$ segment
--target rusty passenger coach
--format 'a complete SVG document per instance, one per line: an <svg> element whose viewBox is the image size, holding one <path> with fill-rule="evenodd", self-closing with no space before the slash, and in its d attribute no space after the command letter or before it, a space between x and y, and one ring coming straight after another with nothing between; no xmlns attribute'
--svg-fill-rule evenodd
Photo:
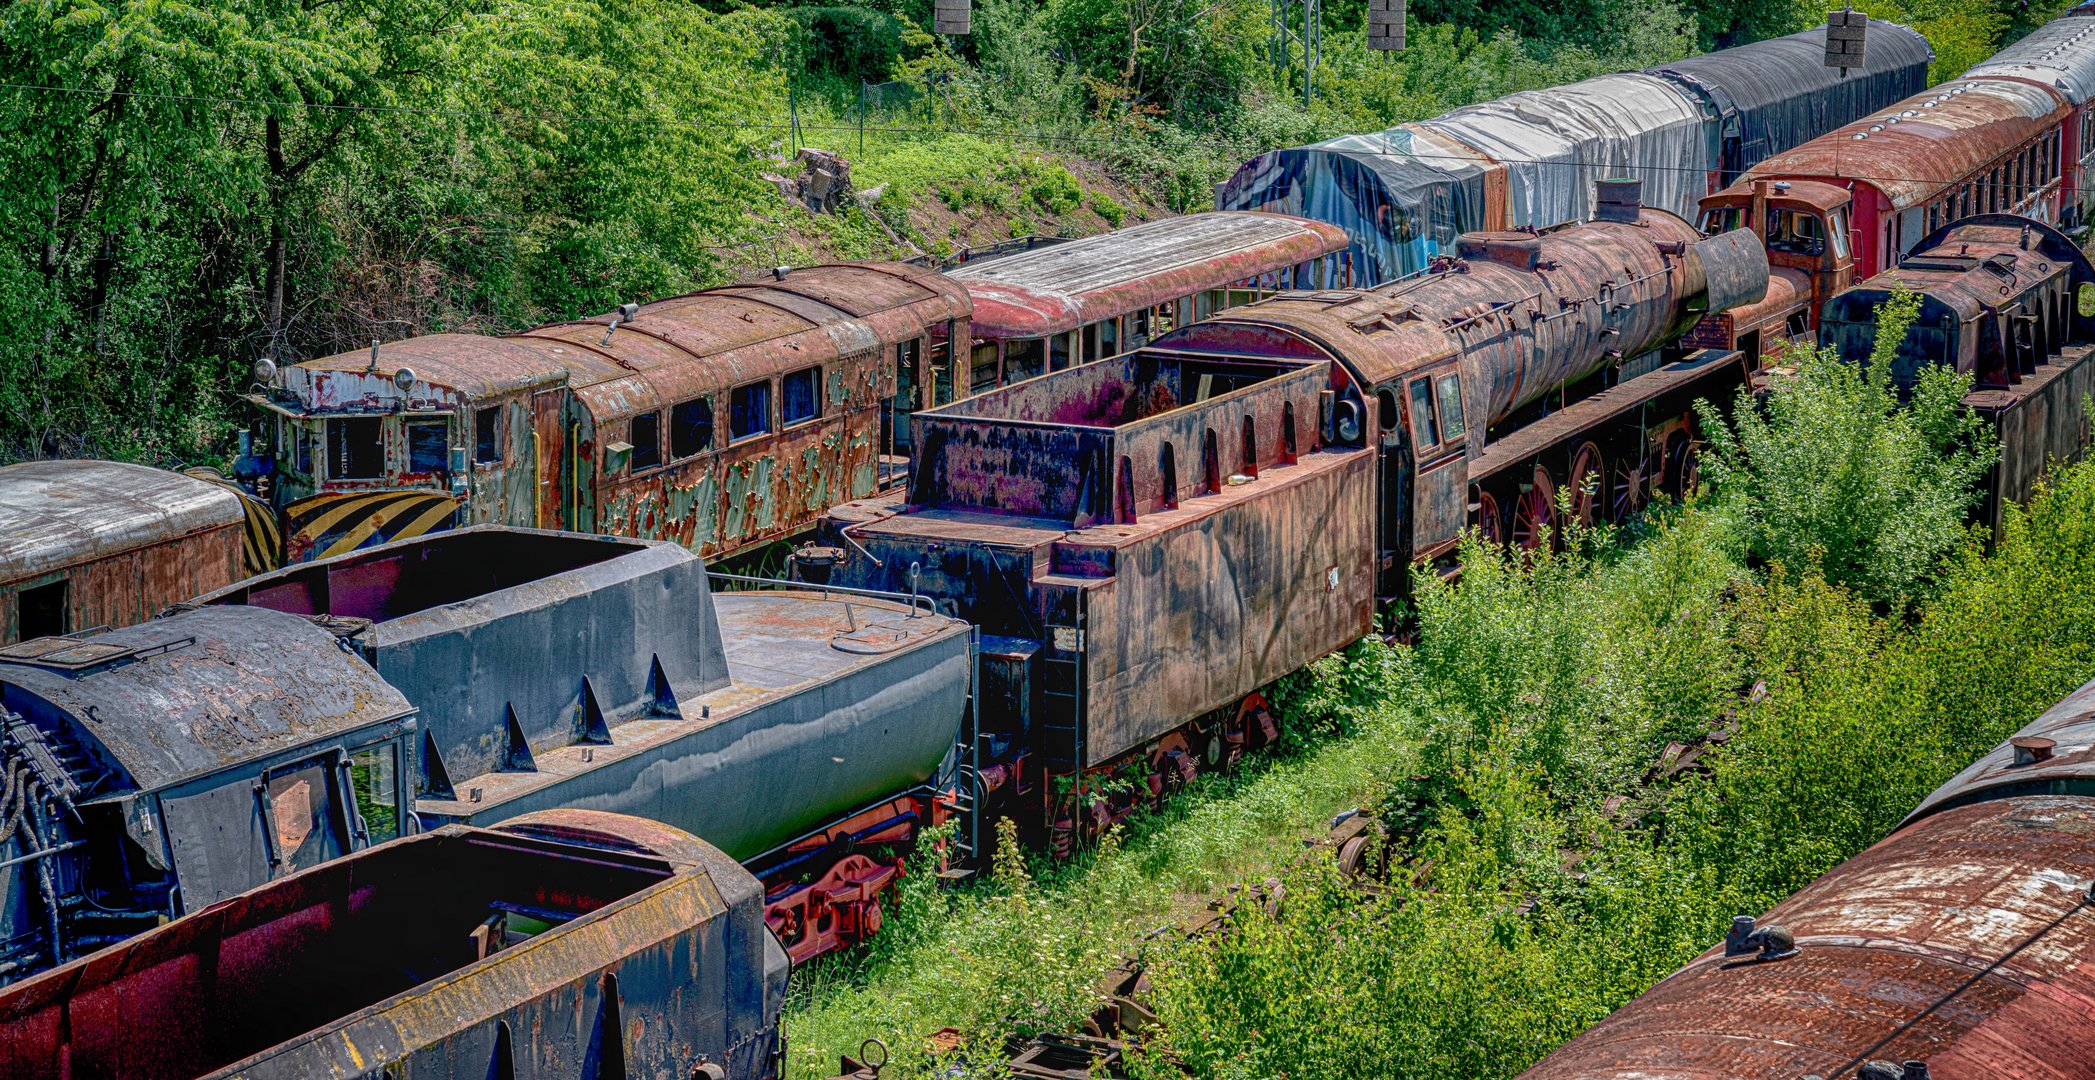
<svg viewBox="0 0 2095 1080"><path fill-rule="evenodd" d="M669 827L620 815L565 811L517 819L493 830L453 826L397 840L261 885L92 956L0 991L0 1075L10 1080L224 1078L307 1080L316 1077L559 1077L763 1080L781 1075L779 1019L788 961L762 923L759 885L746 871L711 846Z"/></svg>
<svg viewBox="0 0 2095 1080"><path fill-rule="evenodd" d="M834 501L873 493L901 477L894 436L914 410L953 399L956 374L946 343L966 339L969 302L962 288L937 272L903 264L847 263L778 270L773 276L498 338L448 334L408 339L286 367L250 399L264 415L255 441L284 517L285 556L292 562L452 526L491 523L669 539L712 557L748 551L805 526Z"/></svg>
<svg viewBox="0 0 2095 1080"><path fill-rule="evenodd" d="M231 583L242 575L244 513L241 498L230 489L178 473L110 461L62 460L0 466L0 647L23 640L143 621L167 604Z"/></svg>

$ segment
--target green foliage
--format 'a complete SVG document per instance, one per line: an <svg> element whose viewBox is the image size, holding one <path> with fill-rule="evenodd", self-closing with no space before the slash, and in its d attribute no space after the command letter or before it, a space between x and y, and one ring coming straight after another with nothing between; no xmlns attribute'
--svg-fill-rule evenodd
<svg viewBox="0 0 2095 1080"><path fill-rule="evenodd" d="M903 23L887 13L854 6L810 6L786 8L784 13L801 27L805 71L812 75L856 81L877 82L885 80L903 52Z"/></svg>
<svg viewBox="0 0 2095 1080"><path fill-rule="evenodd" d="M1875 602L1904 607L1929 586L1931 570L1958 545L1966 513L1977 499L1975 485L1997 453L1990 429L1960 404L1971 376L1935 364L1923 367L1909 403L1902 404L1891 379L1896 354L1918 310L1917 296L1895 295L1881 313L1873 353L1864 365L1844 364L1832 351L1797 347L1786 357L1797 373L1762 402L1743 390L1728 421L1704 403L1699 406L1709 443L1703 466L1721 508L1732 518L1755 558L1799 571L1809 568Z"/></svg>
<svg viewBox="0 0 2095 1080"><path fill-rule="evenodd" d="M1109 227L1116 228L1120 227L1129 213L1126 207L1104 192L1096 191L1088 195L1088 205Z"/></svg>

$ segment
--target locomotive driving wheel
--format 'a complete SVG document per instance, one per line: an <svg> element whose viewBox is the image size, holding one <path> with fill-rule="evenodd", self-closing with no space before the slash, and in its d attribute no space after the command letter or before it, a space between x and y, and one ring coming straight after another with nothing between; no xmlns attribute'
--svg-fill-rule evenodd
<svg viewBox="0 0 2095 1080"><path fill-rule="evenodd" d="M1617 461L1612 488L1612 520L1619 522L1626 520L1642 510L1648 499L1648 470L1646 460L1639 458Z"/></svg>
<svg viewBox="0 0 2095 1080"><path fill-rule="evenodd" d="M1572 514L1579 524L1589 528L1599 523L1601 514L1611 506L1607 491L1608 476L1602 455L1596 444L1590 441L1580 446L1574 455L1568 475L1572 488Z"/></svg>
<svg viewBox="0 0 2095 1080"><path fill-rule="evenodd" d="M1510 540L1513 545L1523 550L1534 551L1549 542L1555 531L1556 487L1546 469L1536 466L1531 485L1517 497L1514 506Z"/></svg>
<svg viewBox="0 0 2095 1080"><path fill-rule="evenodd" d="M1477 503L1475 526L1483 540L1493 545L1501 544L1503 537L1501 508L1494 496L1487 492L1479 492Z"/></svg>
<svg viewBox="0 0 2095 1080"><path fill-rule="evenodd" d="M1660 478L1663 491L1676 498L1683 498L1694 490L1699 480L1698 454L1694 439L1685 431L1676 431L1665 442L1663 472Z"/></svg>

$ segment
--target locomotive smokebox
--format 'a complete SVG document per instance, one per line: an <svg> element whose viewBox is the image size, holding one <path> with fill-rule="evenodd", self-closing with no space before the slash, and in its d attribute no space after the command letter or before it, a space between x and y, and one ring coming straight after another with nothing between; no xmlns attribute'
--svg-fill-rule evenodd
<svg viewBox="0 0 2095 1080"><path fill-rule="evenodd" d="M1639 220L1643 207L1641 195L1641 180L1633 178L1610 178L1596 181L1596 203L1594 220L1633 223Z"/></svg>
<svg viewBox="0 0 2095 1080"><path fill-rule="evenodd" d="M1699 303L1691 301L1690 309L1702 312L1724 312L1744 305L1757 303L1765 298L1770 277L1770 266L1765 247L1751 229L1740 228L1697 242L1693 250L1705 276L1706 290Z"/></svg>

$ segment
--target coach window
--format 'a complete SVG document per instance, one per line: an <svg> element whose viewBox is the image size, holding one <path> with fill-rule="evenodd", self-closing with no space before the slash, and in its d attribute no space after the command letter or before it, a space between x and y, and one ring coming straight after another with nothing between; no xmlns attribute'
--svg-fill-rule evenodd
<svg viewBox="0 0 2095 1080"><path fill-rule="evenodd" d="M1101 323L1092 323L1083 327L1081 331L1083 349L1082 354L1082 362L1091 362L1100 358L1101 333Z"/></svg>
<svg viewBox="0 0 2095 1080"><path fill-rule="evenodd" d="M1099 330L1100 352L1102 358L1117 355L1121 350L1120 345L1119 318L1109 318L1098 324Z"/></svg>
<svg viewBox="0 0 2095 1080"><path fill-rule="evenodd" d="M1042 338L1009 340L1002 345L1004 358L1002 382L1006 385L1038 376L1044 372L1046 343Z"/></svg>
<svg viewBox="0 0 2095 1080"><path fill-rule="evenodd" d="M378 417L346 417L327 421L327 451L328 479L377 479L384 475L384 456L382 439L383 419Z"/></svg>
<svg viewBox="0 0 2095 1080"><path fill-rule="evenodd" d="M629 462L631 473L636 474L662 465L660 429L661 412L657 410L636 415L631 419L628 441L632 446Z"/></svg>
<svg viewBox="0 0 2095 1080"><path fill-rule="evenodd" d="M711 449L713 441L714 416L711 399L702 397L676 404L671 410L670 423L671 456L675 459L687 458Z"/></svg>
<svg viewBox="0 0 2095 1080"><path fill-rule="evenodd" d="M1422 451L1438 444L1440 440L1432 408L1431 379L1421 378L1410 383L1412 422L1417 448Z"/></svg>
<svg viewBox="0 0 2095 1080"><path fill-rule="evenodd" d="M445 420L410 421L406 425L406 437L408 452L407 472L411 474L437 474L447 472L449 465L449 422Z"/></svg>
<svg viewBox="0 0 2095 1080"><path fill-rule="evenodd" d="M1127 316L1126 329L1127 333L1126 348L1130 350L1140 348L1148 343L1150 336L1150 309L1138 309Z"/></svg>
<svg viewBox="0 0 2095 1080"><path fill-rule="evenodd" d="M1076 335L1072 333L1056 335L1048 339L1049 347L1049 370L1057 371L1069 368L1071 344Z"/></svg>
<svg viewBox="0 0 2095 1080"><path fill-rule="evenodd" d="M811 367L788 373L781 378L781 423L785 428L816 419L821 413L819 390L819 368Z"/></svg>
<svg viewBox="0 0 2095 1080"><path fill-rule="evenodd" d="M1465 431L1462 400L1458 376L1451 374L1439 378L1436 382L1438 414L1442 436L1449 441L1460 439Z"/></svg>
<svg viewBox="0 0 2095 1080"><path fill-rule="evenodd" d="M731 394L731 424L730 441L734 442L764 434L771 430L771 387L769 382L758 382L734 388Z"/></svg>
<svg viewBox="0 0 2095 1080"><path fill-rule="evenodd" d="M475 454L474 459L477 464L498 464L504 459L498 436L498 426L501 406L478 409L475 414Z"/></svg>

